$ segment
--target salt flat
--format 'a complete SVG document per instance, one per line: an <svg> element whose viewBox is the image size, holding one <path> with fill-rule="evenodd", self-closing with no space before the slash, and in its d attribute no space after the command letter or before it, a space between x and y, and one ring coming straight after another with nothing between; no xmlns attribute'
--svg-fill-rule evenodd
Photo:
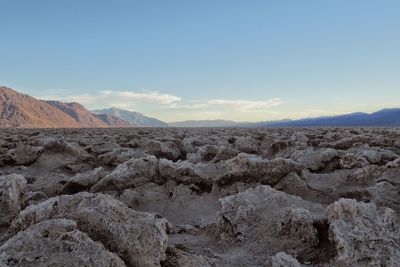
<svg viewBox="0 0 400 267"><path fill-rule="evenodd" d="M400 252L399 214L400 210L400 128L303 128L299 129L187 128L124 128L120 129L1 129L0 134L0 266L400 266Z"/></svg>

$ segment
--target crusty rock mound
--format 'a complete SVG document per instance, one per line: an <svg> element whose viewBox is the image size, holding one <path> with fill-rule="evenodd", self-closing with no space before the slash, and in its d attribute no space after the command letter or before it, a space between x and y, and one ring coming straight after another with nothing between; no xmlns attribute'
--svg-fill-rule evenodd
<svg viewBox="0 0 400 267"><path fill-rule="evenodd" d="M15 234L26 229L36 223L48 220L62 218L70 219L76 221L78 229L88 234L93 240L102 242L108 250L117 254L129 265L136 266L158 266L160 262L165 259L165 252L167 245L166 220L151 214L145 213L137 212L129 208L122 203L111 196L100 194L81 193L73 195L64 195L49 199L37 205L31 205L21 212L18 217L14 220L10 229L10 235Z"/></svg>
<svg viewBox="0 0 400 267"><path fill-rule="evenodd" d="M64 219L54 219L37 223L18 233L6 242L0 249L0 265L9 266L33 267L38 266L87 266L122 267L127 265L115 254L107 251L101 243L93 241L88 235L78 230L76 221Z"/></svg>
<svg viewBox="0 0 400 267"><path fill-rule="evenodd" d="M275 255L276 256L271 257L271 267L301 267L300 263L294 258L284 252L280 252Z"/></svg>
<svg viewBox="0 0 400 267"><path fill-rule="evenodd" d="M314 226L314 222L321 218L324 212L324 206L308 202L298 197L289 195L283 192L278 191L268 186L258 186L258 187L241 192L237 194L220 199L222 208L219 214L219 223L220 227L236 240L254 245L254 249L274 251L288 251L297 256L314 249L318 244L318 231Z"/></svg>
<svg viewBox="0 0 400 267"><path fill-rule="evenodd" d="M167 258L165 262L163 262L162 266L165 267L173 267L177 266L182 267L211 267L210 263L208 259L204 257L199 255L195 255L179 249L174 247L168 247L166 253L167 251Z"/></svg>
<svg viewBox="0 0 400 267"><path fill-rule="evenodd" d="M89 190L91 186L92 186L100 181L107 173L102 167L100 167L95 169L84 173L79 173L77 174L66 182L61 191L61 193L66 194L72 194L77 193L81 191Z"/></svg>
<svg viewBox="0 0 400 267"><path fill-rule="evenodd" d="M41 155L43 151L43 147L37 146L31 146L20 144L15 148L14 149L10 149L6 155L2 158L3 163L2 163L4 166L4 161L17 165L29 165L35 162Z"/></svg>
<svg viewBox="0 0 400 267"><path fill-rule="evenodd" d="M114 170L114 171L107 175L103 178L91 188L91 192L97 192L109 190L119 190L138 185L142 183L149 182L154 178L158 176L158 162L157 158L153 156L148 157L139 159L131 159L122 164L118 165Z"/></svg>
<svg viewBox="0 0 400 267"><path fill-rule="evenodd" d="M12 174L10 175L0 176L0 226L9 224L24 206L25 202L26 185L27 185L26 179L22 175Z"/></svg>
<svg viewBox="0 0 400 267"><path fill-rule="evenodd" d="M245 154L242 153L230 160L226 161L223 167L225 170L222 175L218 179L218 183L223 184L230 184L237 181L258 182L265 184L275 185L282 178L291 172L301 171L303 166L289 159L278 158L271 160L264 159L260 156Z"/></svg>
<svg viewBox="0 0 400 267"><path fill-rule="evenodd" d="M341 199L328 207L328 215L330 226L330 237L334 242L337 248L338 254L336 262L347 266L400 266L400 244L399 221L394 211L388 208L378 208L372 203L366 203L358 202L352 199Z"/></svg>

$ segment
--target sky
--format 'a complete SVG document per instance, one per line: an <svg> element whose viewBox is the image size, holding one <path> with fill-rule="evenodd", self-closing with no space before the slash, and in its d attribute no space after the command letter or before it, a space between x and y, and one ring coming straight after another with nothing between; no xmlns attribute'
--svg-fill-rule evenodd
<svg viewBox="0 0 400 267"><path fill-rule="evenodd" d="M53 99L69 102L76 101L91 109L114 107L137 111L169 122L193 119L222 119L240 121L259 121L332 115L358 111L371 112L383 108L400 107L400 0L203 0L199 1L189 0L119 0L115 1L95 0L0 0L1 19L0 26L0 84L41 99Z"/></svg>

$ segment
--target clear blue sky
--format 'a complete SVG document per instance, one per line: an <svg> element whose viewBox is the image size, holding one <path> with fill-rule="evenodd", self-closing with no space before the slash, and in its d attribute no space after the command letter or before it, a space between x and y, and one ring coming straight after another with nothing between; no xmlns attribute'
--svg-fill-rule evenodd
<svg viewBox="0 0 400 267"><path fill-rule="evenodd" d="M372 111L385 107L400 107L400 0L334 0L330 1L312 0L204 0L200 1L148 0L139 1L39 0L0 0L1 19L0 28L0 83L36 97L81 102L90 109L113 106L139 111L169 121L188 119L229 119L241 121L252 121L313 116L358 111Z"/></svg>

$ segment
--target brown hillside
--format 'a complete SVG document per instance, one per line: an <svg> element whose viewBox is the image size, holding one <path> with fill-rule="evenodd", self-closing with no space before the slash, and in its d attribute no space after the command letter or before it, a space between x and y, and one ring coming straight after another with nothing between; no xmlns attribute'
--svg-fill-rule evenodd
<svg viewBox="0 0 400 267"><path fill-rule="evenodd" d="M108 115L101 116L94 114L88 110L80 104L75 102L73 103L65 103L57 101L46 101L51 105L66 113L66 114L75 119L78 123L84 127L132 127L129 123L123 120L113 116L106 116Z"/></svg>
<svg viewBox="0 0 400 267"><path fill-rule="evenodd" d="M65 103L57 101L44 101L36 99L28 95L19 93L7 87L0 86L0 127L42 128L58 128L103 127L133 127L128 122L113 116L101 115L93 114L81 105L77 103Z"/></svg>
<svg viewBox="0 0 400 267"><path fill-rule="evenodd" d="M65 113L45 102L36 99L27 95L19 93L7 87L0 87L0 127L26 127L24 128L33 127L42 128L65 127L76 128L82 126L71 117L66 115Z"/></svg>

